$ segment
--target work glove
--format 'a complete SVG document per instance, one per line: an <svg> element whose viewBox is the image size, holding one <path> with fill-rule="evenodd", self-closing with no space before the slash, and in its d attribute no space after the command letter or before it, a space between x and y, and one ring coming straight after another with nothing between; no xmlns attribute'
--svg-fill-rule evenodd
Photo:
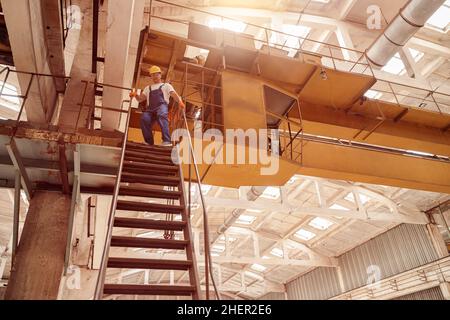
<svg viewBox="0 0 450 320"><path fill-rule="evenodd" d="M129 96L131 99L137 96L137 90L136 89L132 89L132 90L129 94Z"/></svg>

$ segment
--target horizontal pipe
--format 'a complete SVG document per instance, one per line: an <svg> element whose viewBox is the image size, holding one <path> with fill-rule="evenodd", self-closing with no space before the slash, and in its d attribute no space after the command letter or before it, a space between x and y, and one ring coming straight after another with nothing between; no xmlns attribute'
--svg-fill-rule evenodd
<svg viewBox="0 0 450 320"><path fill-rule="evenodd" d="M424 26L426 22L433 14L437 10L444 4L445 0L411 0L401 9L399 13L390 23L385 29L384 31L367 50L367 58L374 64L380 67L384 66L407 42L420 28Z"/></svg>

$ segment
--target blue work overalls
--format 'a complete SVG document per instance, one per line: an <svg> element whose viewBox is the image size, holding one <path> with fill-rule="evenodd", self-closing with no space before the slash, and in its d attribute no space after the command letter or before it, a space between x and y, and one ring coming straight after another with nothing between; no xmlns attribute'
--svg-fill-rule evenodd
<svg viewBox="0 0 450 320"><path fill-rule="evenodd" d="M154 141L153 136L152 127L155 121L157 121L161 129L163 142L171 142L171 139L169 131L168 110L168 105L164 98L162 88L164 85L163 83L159 88L155 90L151 90L151 85L149 89L150 89L147 110L143 112L141 119L141 129L146 143L150 145L154 145Z"/></svg>

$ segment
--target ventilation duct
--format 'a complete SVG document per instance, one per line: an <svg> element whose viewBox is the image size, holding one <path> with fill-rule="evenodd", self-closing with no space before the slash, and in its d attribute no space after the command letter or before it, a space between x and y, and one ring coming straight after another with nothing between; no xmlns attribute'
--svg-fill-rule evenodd
<svg viewBox="0 0 450 320"><path fill-rule="evenodd" d="M242 214L247 210L244 209L234 209L230 215L226 218L223 224L219 227L217 231L213 236L211 243L214 243L220 235L224 233L239 217ZM250 190L248 191L247 196L247 200L250 201L254 201L264 192L267 187L263 186L252 186Z"/></svg>
<svg viewBox="0 0 450 320"><path fill-rule="evenodd" d="M367 56L370 61L376 65L381 67L385 65L407 42L420 28L424 26L426 22L433 14L437 10L444 4L445 0L411 0L401 9L399 13L386 28L381 36L379 36L367 51Z"/></svg>

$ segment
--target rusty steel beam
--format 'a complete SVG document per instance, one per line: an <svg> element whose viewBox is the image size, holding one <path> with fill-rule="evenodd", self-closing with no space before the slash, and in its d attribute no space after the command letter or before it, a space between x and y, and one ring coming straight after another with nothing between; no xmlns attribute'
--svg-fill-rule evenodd
<svg viewBox="0 0 450 320"><path fill-rule="evenodd" d="M58 145L59 153L59 166L60 174L62 185L62 191L65 195L70 193L69 182L68 173L68 169L67 158L65 152L66 151L65 144L60 142Z"/></svg>

